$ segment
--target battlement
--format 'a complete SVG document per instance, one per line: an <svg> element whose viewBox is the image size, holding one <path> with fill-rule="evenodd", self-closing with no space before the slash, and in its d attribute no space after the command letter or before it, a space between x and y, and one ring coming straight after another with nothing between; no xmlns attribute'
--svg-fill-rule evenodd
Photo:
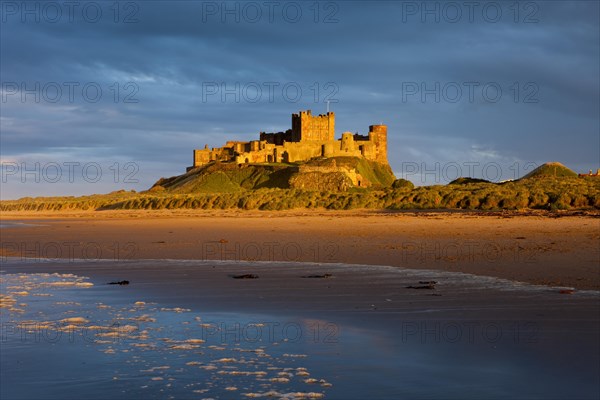
<svg viewBox="0 0 600 400"><path fill-rule="evenodd" d="M370 125L368 135L353 134L349 132L344 132L339 140L335 140L335 114L330 112L313 116L310 110L292 114L292 127L284 132L270 133L260 132L258 140L248 142L234 141L227 141L225 147L209 149L207 145L203 150L194 150L193 166L187 169L195 168L214 161L244 163L266 163L307 161L314 158L325 157L347 156L360 157L381 163L387 164L387 125Z"/></svg>

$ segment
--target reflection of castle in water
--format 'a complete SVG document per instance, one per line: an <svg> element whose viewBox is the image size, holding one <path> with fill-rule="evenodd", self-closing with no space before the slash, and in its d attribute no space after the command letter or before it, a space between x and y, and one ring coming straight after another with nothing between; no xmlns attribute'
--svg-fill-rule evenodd
<svg viewBox="0 0 600 400"><path fill-rule="evenodd" d="M387 125L370 125L368 135L363 135L344 132L340 140L335 140L335 116L332 111L324 115L313 116L310 110L292 115L292 128L284 132L272 133L261 132L259 140L246 142L238 141L227 141L224 147L209 149L207 145L201 150L194 150L193 168L198 167L213 161L244 163L261 163L306 161L314 158L323 157L349 156L360 157L377 162L387 164Z"/></svg>

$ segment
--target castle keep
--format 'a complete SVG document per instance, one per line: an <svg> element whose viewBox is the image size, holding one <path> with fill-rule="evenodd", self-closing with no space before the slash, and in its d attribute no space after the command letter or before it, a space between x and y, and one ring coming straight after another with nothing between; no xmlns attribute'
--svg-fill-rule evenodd
<svg viewBox="0 0 600 400"><path fill-rule="evenodd" d="M284 132L272 133L261 132L258 140L246 142L240 141L228 141L223 147L209 149L207 144L202 150L194 150L193 163L192 169L214 161L243 163L288 163L300 161L307 161L314 158L327 157L347 156L360 157L383 164L387 164L387 125L370 125L368 135L354 134L350 132L342 132L341 139L335 140L335 116L333 112L329 112L324 115L313 116L309 110L292 115L292 128Z"/></svg>

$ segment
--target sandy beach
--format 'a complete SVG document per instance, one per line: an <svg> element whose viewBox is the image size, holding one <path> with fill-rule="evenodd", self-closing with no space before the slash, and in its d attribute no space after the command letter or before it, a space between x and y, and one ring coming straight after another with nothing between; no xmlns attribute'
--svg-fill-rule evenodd
<svg viewBox="0 0 600 400"><path fill-rule="evenodd" d="M424 398L598 398L599 318L599 219L594 215L568 215L496 213L259 212L136 211L132 212L12 213L2 214L1 317L3 332L2 396L8 398L73 398L94 393L90 398L246 398L250 397L359 399ZM65 395L64 388L73 378L85 382ZM47 380L32 385L43 363Z"/></svg>
<svg viewBox="0 0 600 400"><path fill-rule="evenodd" d="M0 221L4 223L26 222L30 224L2 230L2 254L6 256L22 256L36 258L88 259L186 259L232 261L291 261L379 265L460 272L543 285L600 290L600 219L597 214L557 216L543 213L514 213L422 212L417 213L300 211L278 212L205 211L112 211L107 212L76 212L42 213L3 212Z"/></svg>

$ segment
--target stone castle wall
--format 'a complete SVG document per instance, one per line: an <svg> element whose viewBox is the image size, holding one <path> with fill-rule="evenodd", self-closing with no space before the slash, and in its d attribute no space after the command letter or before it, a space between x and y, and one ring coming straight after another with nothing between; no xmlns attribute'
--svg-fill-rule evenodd
<svg viewBox="0 0 600 400"><path fill-rule="evenodd" d="M370 125L368 135L353 134L349 132L344 132L340 140L335 140L335 115L331 111L324 115L313 116L309 110L292 115L292 129L285 132L271 133L260 132L260 140L247 142L235 141L228 141L224 147L209 149L207 145L203 150L194 150L194 162L192 168L198 167L213 161L244 163L266 163L307 161L314 158L323 157L349 156L362 157L369 160L387 164L387 127L383 125Z"/></svg>

